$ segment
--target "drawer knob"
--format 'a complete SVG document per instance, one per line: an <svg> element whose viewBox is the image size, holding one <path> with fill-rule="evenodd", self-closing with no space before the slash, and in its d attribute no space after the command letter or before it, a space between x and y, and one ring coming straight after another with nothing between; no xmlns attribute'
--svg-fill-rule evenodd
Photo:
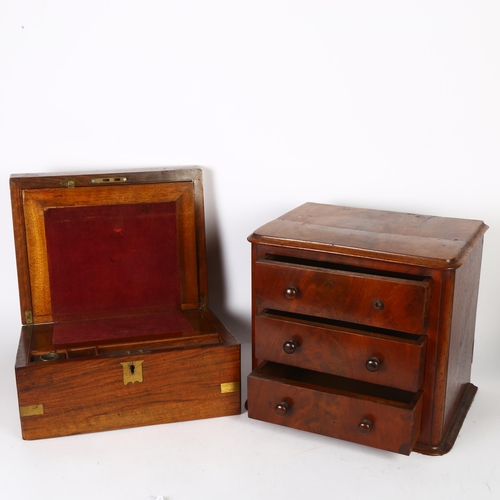
<svg viewBox="0 0 500 500"><path fill-rule="evenodd" d="M377 371L380 367L382 363L377 357L373 357L369 359L368 359L365 365L368 371L373 372Z"/></svg>
<svg viewBox="0 0 500 500"><path fill-rule="evenodd" d="M286 402L284 401L282 401L276 405L275 408L275 413L280 416L285 416L289 410L290 409L290 405Z"/></svg>
<svg viewBox="0 0 500 500"><path fill-rule="evenodd" d="M287 340L283 345L283 349L285 353L290 354L294 353L299 345L295 340Z"/></svg>
<svg viewBox="0 0 500 500"><path fill-rule="evenodd" d="M373 423L368 419L363 419L358 425L358 429L360 433L364 434L368 434L372 429L373 427Z"/></svg>
<svg viewBox="0 0 500 500"><path fill-rule="evenodd" d="M285 291L285 297L290 300L291 300L297 297L298 295L298 290L296 287L292 286L290 287L288 287Z"/></svg>
<svg viewBox="0 0 500 500"><path fill-rule="evenodd" d="M382 311L384 308L384 302L380 300L377 299L372 302L372 306L375 310L380 311Z"/></svg>

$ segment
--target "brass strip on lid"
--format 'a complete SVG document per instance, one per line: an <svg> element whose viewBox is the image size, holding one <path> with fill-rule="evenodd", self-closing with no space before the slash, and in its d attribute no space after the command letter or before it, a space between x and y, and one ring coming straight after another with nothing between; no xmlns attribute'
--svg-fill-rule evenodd
<svg viewBox="0 0 500 500"><path fill-rule="evenodd" d="M128 177L107 177L105 178L95 178L91 179L91 183L94 184L118 183L123 183L128 181Z"/></svg>

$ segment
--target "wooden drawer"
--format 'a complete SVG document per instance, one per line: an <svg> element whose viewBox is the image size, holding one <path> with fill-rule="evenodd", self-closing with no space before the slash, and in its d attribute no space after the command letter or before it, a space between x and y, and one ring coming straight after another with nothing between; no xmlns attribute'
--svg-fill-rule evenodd
<svg viewBox="0 0 500 500"><path fill-rule="evenodd" d="M263 363L248 376L248 417L268 422L320 434L403 454L409 455L419 435L422 406L422 392L413 393L391 389L273 363Z"/></svg>
<svg viewBox="0 0 500 500"><path fill-rule="evenodd" d="M274 315L265 313L255 317L255 341L254 350L256 358L309 369L414 392L420 389L423 381L424 371L426 340L425 336L402 335L404 338L357 330L337 327L296 317Z"/></svg>
<svg viewBox="0 0 500 500"><path fill-rule="evenodd" d="M309 261L305 264L261 259L255 263L254 270L253 289L254 297L260 311L265 308L333 319L347 322L367 325L415 334L421 334L424 328L426 317L428 291L430 282L429 278L417 276L385 276L325 267L326 263L316 263Z"/></svg>

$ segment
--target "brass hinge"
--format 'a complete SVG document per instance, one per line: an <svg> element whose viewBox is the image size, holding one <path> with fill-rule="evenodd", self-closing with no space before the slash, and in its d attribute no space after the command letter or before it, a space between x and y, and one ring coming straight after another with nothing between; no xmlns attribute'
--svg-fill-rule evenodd
<svg viewBox="0 0 500 500"><path fill-rule="evenodd" d="M200 306L199 306L201 310L206 311L207 309L207 303L206 296L204 295L200 295Z"/></svg>
<svg viewBox="0 0 500 500"><path fill-rule="evenodd" d="M32 311L25 311L25 318L26 324L30 325L33 324L33 318Z"/></svg>

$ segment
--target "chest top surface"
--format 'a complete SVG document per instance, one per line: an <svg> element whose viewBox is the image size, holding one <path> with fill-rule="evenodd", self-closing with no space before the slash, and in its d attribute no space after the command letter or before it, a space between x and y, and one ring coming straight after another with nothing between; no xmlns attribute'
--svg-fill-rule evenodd
<svg viewBox="0 0 500 500"><path fill-rule="evenodd" d="M481 239L488 227L482 221L356 208L314 203L306 203L256 230L249 238L252 243L287 246L322 251L326 251L361 257L382 259L442 269L456 268L461 265L471 250Z"/></svg>

